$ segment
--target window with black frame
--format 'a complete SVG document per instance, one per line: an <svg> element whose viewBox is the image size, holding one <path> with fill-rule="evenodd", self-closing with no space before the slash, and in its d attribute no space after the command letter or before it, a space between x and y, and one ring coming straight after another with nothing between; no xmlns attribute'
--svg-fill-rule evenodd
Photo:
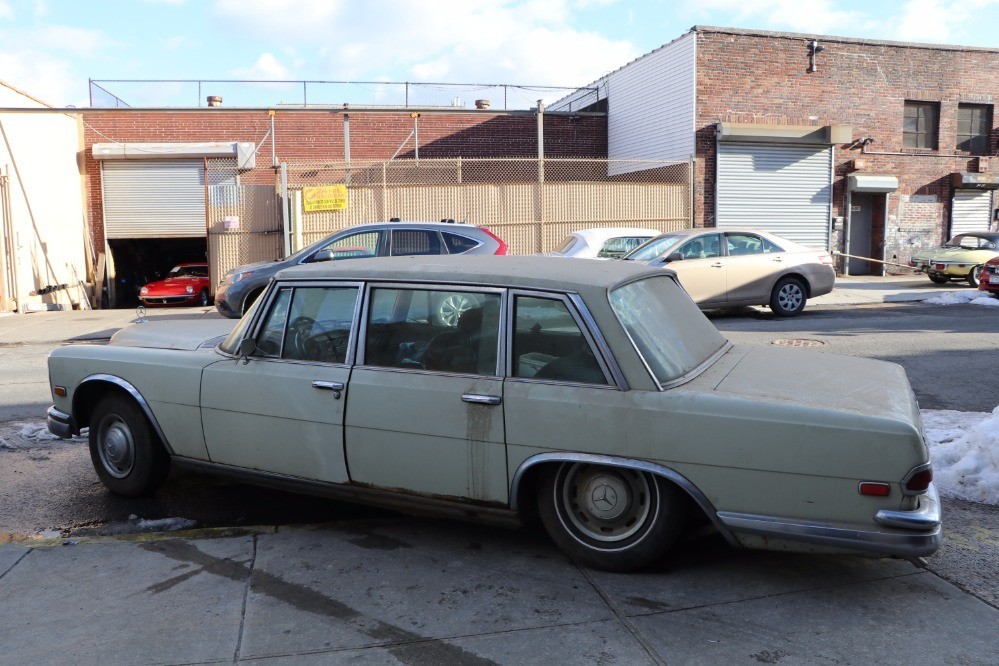
<svg viewBox="0 0 999 666"><path fill-rule="evenodd" d="M515 320L512 355L513 359L513 377L555 381L607 385L608 381L585 336L562 300L524 296L517 296L515 300L514 313Z"/></svg>
<svg viewBox="0 0 999 666"><path fill-rule="evenodd" d="M973 154L984 155L989 153L989 142L991 127L991 105L973 104L958 104L957 150L966 151Z"/></svg>
<svg viewBox="0 0 999 666"><path fill-rule="evenodd" d="M936 150L938 146L939 104L935 102L905 101L904 106L903 139L903 147L910 149Z"/></svg>

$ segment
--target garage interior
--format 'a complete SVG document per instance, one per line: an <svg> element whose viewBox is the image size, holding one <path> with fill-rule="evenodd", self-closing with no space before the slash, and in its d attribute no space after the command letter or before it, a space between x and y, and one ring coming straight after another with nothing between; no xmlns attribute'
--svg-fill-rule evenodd
<svg viewBox="0 0 999 666"><path fill-rule="evenodd" d="M114 277L110 302L114 308L125 308L134 307L139 304L138 291L146 283L163 278L177 264L187 262L207 262L208 257L206 237L190 237L186 238L137 238L107 239L111 255Z"/></svg>

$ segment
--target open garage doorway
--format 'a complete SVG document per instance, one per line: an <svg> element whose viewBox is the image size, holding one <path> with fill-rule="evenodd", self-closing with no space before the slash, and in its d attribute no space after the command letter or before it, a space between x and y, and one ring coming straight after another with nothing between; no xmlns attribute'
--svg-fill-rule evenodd
<svg viewBox="0 0 999 666"><path fill-rule="evenodd" d="M138 293L140 288L148 282L161 279L177 264L191 262L207 262L208 257L206 237L187 238L143 238L107 239L112 261L109 267L109 302L113 308L132 308L139 304Z"/></svg>

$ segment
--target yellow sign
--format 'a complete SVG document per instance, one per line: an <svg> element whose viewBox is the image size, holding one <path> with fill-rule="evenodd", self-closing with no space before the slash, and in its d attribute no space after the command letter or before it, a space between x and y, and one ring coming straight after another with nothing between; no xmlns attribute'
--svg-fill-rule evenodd
<svg viewBox="0 0 999 666"><path fill-rule="evenodd" d="M345 185L329 185L327 186L303 187L303 207L306 212L334 210L343 210L347 208L347 190Z"/></svg>

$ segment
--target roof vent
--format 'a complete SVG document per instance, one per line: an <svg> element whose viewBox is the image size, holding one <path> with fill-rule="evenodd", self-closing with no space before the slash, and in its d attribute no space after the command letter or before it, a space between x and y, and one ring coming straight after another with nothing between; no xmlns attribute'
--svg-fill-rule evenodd
<svg viewBox="0 0 999 666"><path fill-rule="evenodd" d="M223 98L219 96L212 95L207 97L207 105L210 107L218 107L222 106Z"/></svg>
<svg viewBox="0 0 999 666"><path fill-rule="evenodd" d="M490 108L491 103L489 99L475 99L475 105L476 109L482 110L486 110Z"/></svg>

